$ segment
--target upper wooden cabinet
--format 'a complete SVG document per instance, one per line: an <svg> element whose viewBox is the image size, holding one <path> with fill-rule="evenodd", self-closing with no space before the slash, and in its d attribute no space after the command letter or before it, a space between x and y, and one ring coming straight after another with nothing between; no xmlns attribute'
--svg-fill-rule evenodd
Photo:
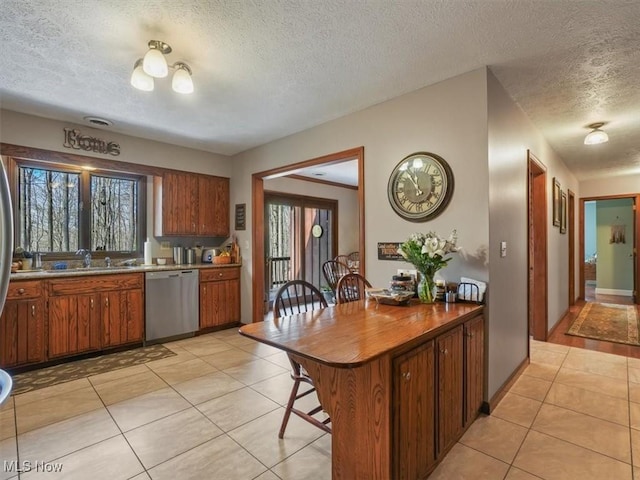
<svg viewBox="0 0 640 480"><path fill-rule="evenodd" d="M229 179L227 178L196 174L185 172L170 172L154 179L154 232L156 236L186 235L193 236L205 236L228 237L230 232L229 221Z"/></svg>

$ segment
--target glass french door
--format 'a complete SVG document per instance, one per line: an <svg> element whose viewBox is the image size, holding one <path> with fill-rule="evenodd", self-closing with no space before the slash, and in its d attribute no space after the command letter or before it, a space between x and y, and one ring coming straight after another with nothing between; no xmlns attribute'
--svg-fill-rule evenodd
<svg viewBox="0 0 640 480"><path fill-rule="evenodd" d="M335 256L337 248L337 201L310 197L270 192L265 192L265 257L266 261L265 276L265 313L271 309L273 300L278 289L288 281L296 279L304 279L320 289L323 284L322 264Z"/></svg>

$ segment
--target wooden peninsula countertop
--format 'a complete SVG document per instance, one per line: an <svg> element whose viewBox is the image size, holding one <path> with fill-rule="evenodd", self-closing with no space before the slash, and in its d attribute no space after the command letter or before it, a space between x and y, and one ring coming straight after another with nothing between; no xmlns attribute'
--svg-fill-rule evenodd
<svg viewBox="0 0 640 480"><path fill-rule="evenodd" d="M268 321L245 325L240 328L240 334L261 342L326 365L345 368L355 367L388 353L406 349L462 322L482 312L483 306L469 303L439 303L429 304L413 303L407 306L394 306L378 304L372 299L332 306L328 308Z"/></svg>
<svg viewBox="0 0 640 480"><path fill-rule="evenodd" d="M407 306L380 305L371 299L329 307L287 317L244 325L239 330L241 335L283 350L303 366L313 380L320 403L331 419L332 437L332 479L396 480L426 478L476 418L483 400L484 348L483 306L469 303L435 304L412 303Z"/></svg>

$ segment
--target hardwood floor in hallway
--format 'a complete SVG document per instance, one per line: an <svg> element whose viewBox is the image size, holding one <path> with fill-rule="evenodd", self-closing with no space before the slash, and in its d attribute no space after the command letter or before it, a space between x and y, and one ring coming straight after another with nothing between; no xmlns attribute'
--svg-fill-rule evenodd
<svg viewBox="0 0 640 480"><path fill-rule="evenodd" d="M640 346L635 346L591 339L569 335L565 334L585 304L585 301L578 300L574 306L570 307L569 311L559 323L548 338L548 342L563 345L614 354L634 358L640 358ZM585 293L586 301L627 305L633 305L632 297L624 296L608 295L596 294L594 286L586 284Z"/></svg>

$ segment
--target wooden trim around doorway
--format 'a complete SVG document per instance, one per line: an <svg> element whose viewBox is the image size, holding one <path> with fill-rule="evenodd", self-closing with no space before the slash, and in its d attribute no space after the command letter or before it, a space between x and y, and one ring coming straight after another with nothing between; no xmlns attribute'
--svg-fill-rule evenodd
<svg viewBox="0 0 640 480"><path fill-rule="evenodd" d="M569 189L567 190L568 202L568 271L568 306L570 307L575 304L576 299L575 290L575 194Z"/></svg>
<svg viewBox="0 0 640 480"><path fill-rule="evenodd" d="M528 335L539 341L546 341L548 325L548 262L547 225L548 221L547 206L547 174L546 167L528 150L527 186L528 190L528 260Z"/></svg>
<svg viewBox="0 0 640 480"><path fill-rule="evenodd" d="M607 196L589 197L580 198L579 209L579 275L580 279L579 290L579 298L585 301L585 240L584 236L585 222L585 215L584 211L586 202L619 199L633 199L634 221L634 289L633 302L640 305L640 257L638 254L640 247L640 193L634 194L608 195Z"/></svg>
<svg viewBox="0 0 640 480"><path fill-rule="evenodd" d="M359 181L358 190L359 229L360 272L364 277L366 264L365 257L365 228L364 175L364 146L351 149L291 164L252 174L252 240L253 244L252 253L252 274L253 278L252 287L252 321L256 322L264 320L263 304L265 269L265 257L263 245L264 241L264 179L275 175L282 174L294 170L318 165L335 164L354 159L358 160L358 177Z"/></svg>

